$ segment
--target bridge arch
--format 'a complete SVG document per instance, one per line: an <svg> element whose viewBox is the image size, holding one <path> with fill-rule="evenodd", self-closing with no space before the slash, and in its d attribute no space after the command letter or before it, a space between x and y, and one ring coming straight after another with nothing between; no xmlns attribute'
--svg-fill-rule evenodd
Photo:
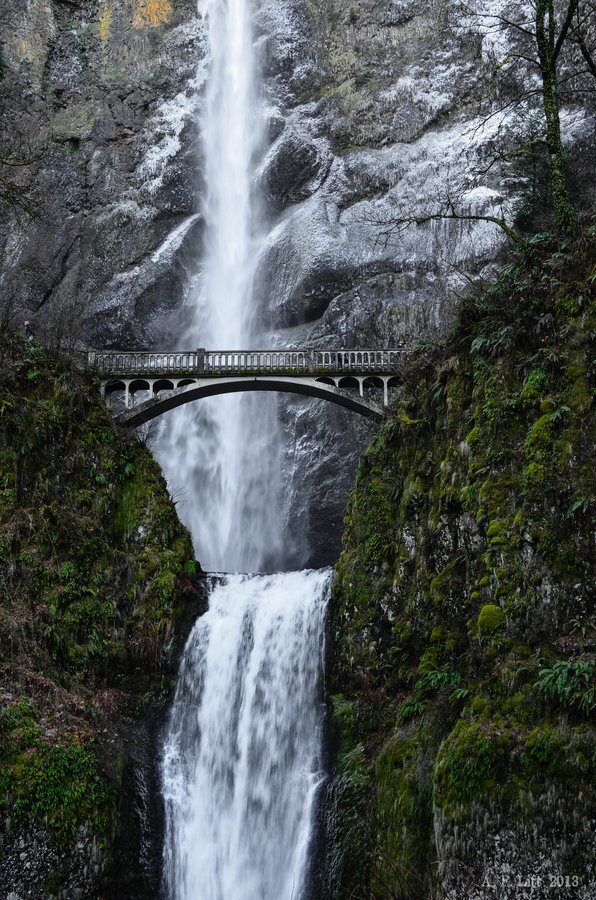
<svg viewBox="0 0 596 900"><path fill-rule="evenodd" d="M137 378L129 382L129 386L128 388L130 393L133 394L139 391L150 391L151 389L150 383L146 380L141 378Z"/></svg>
<svg viewBox="0 0 596 900"><path fill-rule="evenodd" d="M348 375L349 376L343 376L338 378L338 387L350 389L353 388L359 391L360 387L360 382L356 377Z"/></svg>
<svg viewBox="0 0 596 900"><path fill-rule="evenodd" d="M200 379L172 390L163 391L138 405L116 413L116 421L121 425L135 427L143 424L170 410L190 402L208 397L230 393L250 391L276 391L294 393L313 397L331 402L370 418L381 420L386 416L383 407L357 394L339 389L332 384L328 384L307 376L302 378L278 376L257 376L253 378L237 376ZM105 389L107 395L115 382L109 382Z"/></svg>
<svg viewBox="0 0 596 900"><path fill-rule="evenodd" d="M154 396L163 391L170 390L174 390L175 386L172 380L162 378L157 380L153 383L152 392ZM186 383L193 383L190 380Z"/></svg>
<svg viewBox="0 0 596 900"><path fill-rule="evenodd" d="M104 389L103 394L107 401L112 394L119 393L124 393L126 390L126 386L124 380L116 380L108 383Z"/></svg>

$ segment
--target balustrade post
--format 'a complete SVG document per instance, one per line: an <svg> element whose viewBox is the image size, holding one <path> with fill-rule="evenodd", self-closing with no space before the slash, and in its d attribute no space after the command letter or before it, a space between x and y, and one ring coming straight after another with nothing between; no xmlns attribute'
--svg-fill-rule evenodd
<svg viewBox="0 0 596 900"><path fill-rule="evenodd" d="M205 374L205 348L198 348L196 352L197 364L197 370L198 374L203 375Z"/></svg>

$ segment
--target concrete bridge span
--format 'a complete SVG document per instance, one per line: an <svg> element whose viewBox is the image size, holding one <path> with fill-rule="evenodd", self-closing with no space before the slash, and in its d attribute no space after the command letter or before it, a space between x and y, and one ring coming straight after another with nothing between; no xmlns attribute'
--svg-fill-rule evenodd
<svg viewBox="0 0 596 900"><path fill-rule="evenodd" d="M332 402L365 416L379 420L385 416L389 401L389 388L400 382L400 373L405 357L412 347L405 345L387 350L327 350L207 351L202 349L189 351L159 352L90 351L87 362L100 374L102 394L109 405L119 395L122 407L114 412L116 421L123 426L136 427L176 407L202 398L241 391L284 391L314 397ZM382 395L382 403L376 400Z"/></svg>

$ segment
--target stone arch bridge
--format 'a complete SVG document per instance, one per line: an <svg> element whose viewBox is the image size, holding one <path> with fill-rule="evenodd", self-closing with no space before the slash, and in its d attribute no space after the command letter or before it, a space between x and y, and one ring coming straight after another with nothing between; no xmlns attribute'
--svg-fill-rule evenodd
<svg viewBox="0 0 596 900"><path fill-rule="evenodd" d="M88 352L88 363L100 375L102 396L114 408L116 421L123 426L136 427L174 408L194 400L225 393L260 390L292 392L327 400L365 416L379 420L385 416L389 398L389 389L400 382L400 372L406 355L411 349L411 344L405 342L396 348L377 350L291 350L209 351L202 349L183 351L124 351ZM370 397L371 393L382 398L382 403ZM120 409L113 402L119 397Z"/></svg>

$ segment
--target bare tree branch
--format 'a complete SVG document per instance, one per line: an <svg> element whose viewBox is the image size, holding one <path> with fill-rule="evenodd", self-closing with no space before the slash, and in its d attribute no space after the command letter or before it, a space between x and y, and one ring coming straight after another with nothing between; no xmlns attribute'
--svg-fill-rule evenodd
<svg viewBox="0 0 596 900"><path fill-rule="evenodd" d="M483 221L493 223L503 230L506 235L521 249L527 250L528 244L521 234L509 225L503 216L499 216L487 214L478 214L458 212L449 200L447 209L424 213L414 214L410 216L390 217L384 220L378 220L376 224L385 229L380 232L380 237L388 240L392 234L399 233L400 227L406 227L410 225L422 225L431 221L442 220Z"/></svg>
<svg viewBox="0 0 596 900"><path fill-rule="evenodd" d="M579 0L570 0L568 6L566 15L560 28L559 35L554 46L554 52L553 50L554 60L556 61L566 38L574 15L577 9Z"/></svg>

